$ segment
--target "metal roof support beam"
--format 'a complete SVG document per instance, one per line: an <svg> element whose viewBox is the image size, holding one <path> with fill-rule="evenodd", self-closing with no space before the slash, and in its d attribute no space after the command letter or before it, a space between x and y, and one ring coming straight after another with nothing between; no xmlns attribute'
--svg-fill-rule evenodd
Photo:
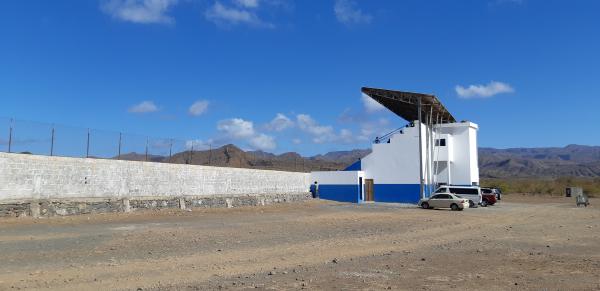
<svg viewBox="0 0 600 291"><path fill-rule="evenodd" d="M455 122L454 118L443 105L435 96L425 94L388 90L363 87L362 92L375 100L399 116L408 121L413 121L418 119L418 111L422 114L428 114L429 112L423 112L423 106L430 106L433 112L440 115L440 117L448 122ZM420 109L418 109L418 103L421 102Z"/></svg>
<svg viewBox="0 0 600 291"><path fill-rule="evenodd" d="M423 172L423 168L422 147L422 108L421 99L419 96L418 101L417 108L418 108L419 132L418 136L419 142L419 167L420 193L420 199L424 198L424 189Z"/></svg>

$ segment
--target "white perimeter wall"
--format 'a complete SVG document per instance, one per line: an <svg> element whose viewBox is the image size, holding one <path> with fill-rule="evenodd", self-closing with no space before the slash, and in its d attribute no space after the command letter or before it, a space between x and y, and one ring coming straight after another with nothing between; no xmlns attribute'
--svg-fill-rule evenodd
<svg viewBox="0 0 600 291"><path fill-rule="evenodd" d="M190 196L294 193L309 192L310 174L289 172L231 168L128 161L38 156L33 155L0 153L0 201L13 200L74 198L105 198Z"/></svg>
<svg viewBox="0 0 600 291"><path fill-rule="evenodd" d="M313 184L316 180L319 185L359 185L359 177L364 177L364 173L361 171L321 171L319 172L312 172L310 178L310 183Z"/></svg>

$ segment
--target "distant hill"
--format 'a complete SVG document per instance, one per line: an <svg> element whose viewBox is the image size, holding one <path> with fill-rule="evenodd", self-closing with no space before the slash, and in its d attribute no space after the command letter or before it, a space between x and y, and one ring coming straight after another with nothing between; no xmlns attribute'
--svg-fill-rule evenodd
<svg viewBox="0 0 600 291"><path fill-rule="evenodd" d="M371 153L371 149L357 149L349 151L336 151L327 153L323 155L318 155L311 158L311 159L318 160L329 161L333 161L345 164L345 165L349 165L355 162L359 159L362 158Z"/></svg>
<svg viewBox="0 0 600 291"><path fill-rule="evenodd" d="M564 176L583 177L600 177L600 146L569 145L561 148L554 147L542 148L513 148L505 149L479 148L479 154L480 176L486 178L495 178L518 177L528 178L545 177L560 177Z"/></svg>
<svg viewBox="0 0 600 291"><path fill-rule="evenodd" d="M507 149L479 148L480 177L485 178L544 178L569 176L578 177L600 177L600 146L569 145L561 148L513 148ZM174 154L171 158L159 156L148 156L149 161L202 165L292 171L308 172L318 170L341 170L370 153L371 149L358 149L347 151L336 151L310 157L303 157L294 151L278 155L262 151L244 151L232 144L215 149L200 151L187 151ZM146 158L144 154L128 153L121 155L121 159L142 161Z"/></svg>
<svg viewBox="0 0 600 291"><path fill-rule="evenodd" d="M285 153L278 155L261 151L250 151L246 152L234 145L229 144L216 149L200 151L187 151L174 154L171 158L160 156L149 156L148 159L152 161L159 162L184 164L205 165L228 167L247 168L275 170L307 172L319 170L322 171L328 171L341 170L361 157L359 153L370 152L370 151L359 150L344 152L337 152L333 155L327 154L322 156L308 157L303 157L297 153L293 152ZM142 161L146 159L144 154L130 153L121 155L120 159L128 160Z"/></svg>

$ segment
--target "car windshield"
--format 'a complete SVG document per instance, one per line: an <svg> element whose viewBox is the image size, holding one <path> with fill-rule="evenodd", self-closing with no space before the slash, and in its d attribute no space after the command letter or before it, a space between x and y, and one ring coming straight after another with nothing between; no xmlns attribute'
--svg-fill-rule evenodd
<svg viewBox="0 0 600 291"><path fill-rule="evenodd" d="M454 196L456 196L458 198L464 198L462 196L454 194Z"/></svg>

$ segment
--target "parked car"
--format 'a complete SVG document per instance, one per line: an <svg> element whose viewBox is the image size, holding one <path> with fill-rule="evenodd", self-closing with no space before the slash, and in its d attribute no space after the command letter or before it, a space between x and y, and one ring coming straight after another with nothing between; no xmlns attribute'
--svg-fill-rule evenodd
<svg viewBox="0 0 600 291"><path fill-rule="evenodd" d="M459 186L443 185L436 190L434 194L441 193L449 193L457 195L461 197L469 200L469 208L475 208L480 204L482 200L481 191L479 186Z"/></svg>
<svg viewBox="0 0 600 291"><path fill-rule="evenodd" d="M455 211L464 209L469 207L469 200L450 193L441 193L433 195L429 198L420 199L419 204L423 209L444 208L449 208Z"/></svg>
<svg viewBox="0 0 600 291"><path fill-rule="evenodd" d="M485 207L489 205L494 205L497 201L497 195L494 190L495 189L487 188L481 188L481 193L482 197L481 206Z"/></svg>
<svg viewBox="0 0 600 291"><path fill-rule="evenodd" d="M497 200L501 200L502 193L500 188L492 188L492 189L496 195Z"/></svg>

